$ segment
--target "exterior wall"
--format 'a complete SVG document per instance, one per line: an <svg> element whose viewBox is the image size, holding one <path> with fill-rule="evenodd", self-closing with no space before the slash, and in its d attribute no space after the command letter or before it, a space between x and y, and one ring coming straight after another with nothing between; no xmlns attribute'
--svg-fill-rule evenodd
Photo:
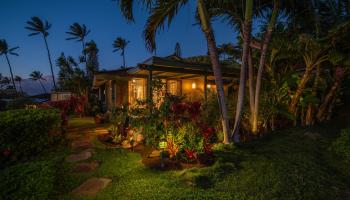
<svg viewBox="0 0 350 200"><path fill-rule="evenodd" d="M105 99L105 105L108 110L128 104L131 105L135 104L136 100L136 96L140 96L140 91L142 94L141 100L146 100L147 96L147 78L137 78L129 80L111 80L106 82L105 85L100 88L100 92L101 96L101 100ZM174 95L181 95L185 96L187 101L200 101L205 99L205 95L204 90L207 89L207 94L212 93L216 93L216 86L212 84L207 84L207 87L205 89L204 82L204 77L200 77L196 78L177 80L164 80L166 91L170 93L170 82L176 82L176 90ZM158 101L160 96L164 96L165 92L164 91L160 94L153 93L153 100L154 102ZM225 85L224 88L226 97L228 94L228 86Z"/></svg>
<svg viewBox="0 0 350 200"><path fill-rule="evenodd" d="M187 100L192 101L198 101L204 99L204 78L200 77L202 78L190 79L186 79L182 80L182 95L186 96Z"/></svg>
<svg viewBox="0 0 350 200"><path fill-rule="evenodd" d="M72 94L71 92L55 92L51 93L51 95L50 100L52 101L56 101L69 100L71 98Z"/></svg>

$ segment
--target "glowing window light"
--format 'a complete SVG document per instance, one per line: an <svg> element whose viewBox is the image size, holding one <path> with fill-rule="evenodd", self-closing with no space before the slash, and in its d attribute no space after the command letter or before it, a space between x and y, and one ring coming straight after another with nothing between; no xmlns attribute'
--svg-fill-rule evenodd
<svg viewBox="0 0 350 200"><path fill-rule="evenodd" d="M196 83L194 81L192 84L192 89L196 89Z"/></svg>
<svg viewBox="0 0 350 200"><path fill-rule="evenodd" d="M209 83L207 86L208 89L211 89L211 85Z"/></svg>

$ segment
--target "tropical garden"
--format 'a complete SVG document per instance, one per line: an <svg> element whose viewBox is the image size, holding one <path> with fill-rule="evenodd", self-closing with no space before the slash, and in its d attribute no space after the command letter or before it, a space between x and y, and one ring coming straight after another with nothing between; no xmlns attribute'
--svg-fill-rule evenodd
<svg viewBox="0 0 350 200"><path fill-rule="evenodd" d="M96 43L89 38L90 29L81 23L73 23L67 30L67 40L73 40L82 47L79 59L66 55L63 51L54 64L60 69L56 77L48 42L51 23L34 16L26 22L25 28L30 36L41 36L44 40L55 91L69 91L73 94L69 100L53 101L38 105L35 109L28 109L21 83L22 78L12 73L11 59L15 59L17 47L9 46L4 38L0 40L0 55L5 58L11 77L0 76L0 95L10 96L19 101L5 107L0 113L0 199L329 199L350 199L350 78L350 0L309 0L305 1L283 0L249 0L243 1L227 0L197 1L179 0L168 1L156 0L113 0L116 9L131 25L135 20L134 15L139 8L148 12L143 33L146 47L151 53L157 50L156 38L165 27L170 27L177 14L192 2L197 8L193 16L202 32L208 48L208 54L183 59L190 62L211 64L217 90L209 93L206 101L189 101L186 97L166 94L164 98L158 98L165 86L159 78L151 80L154 98L106 111L92 89L93 76L99 71L98 48ZM225 95L223 73L223 66L240 69L238 80L233 84L234 92L230 95ZM232 42L217 45L214 24L218 21L232 27ZM127 67L125 56L130 41L118 36L112 43L113 52L119 52L123 70ZM49 92L42 83L46 80L40 71L36 70L29 75L45 93ZM177 42L173 54L181 58L181 47ZM238 33L238 38L233 38L234 32Z"/></svg>

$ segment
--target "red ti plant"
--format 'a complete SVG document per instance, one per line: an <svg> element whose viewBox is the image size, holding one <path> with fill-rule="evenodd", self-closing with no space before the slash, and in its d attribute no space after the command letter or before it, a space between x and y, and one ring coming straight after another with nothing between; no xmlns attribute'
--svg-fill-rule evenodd
<svg viewBox="0 0 350 200"><path fill-rule="evenodd" d="M170 108L173 113L177 115L183 115L188 108L188 105L185 103L174 103L170 106L172 107Z"/></svg>
<svg viewBox="0 0 350 200"><path fill-rule="evenodd" d="M74 109L74 112L80 115L82 115L84 113L86 102L87 104L87 97L85 96L72 96L70 102L71 100L72 105Z"/></svg>
<svg viewBox="0 0 350 200"><path fill-rule="evenodd" d="M212 152L212 148L211 139L215 132L215 129L211 127L209 127L204 129L202 135L203 133L203 137L204 139L203 144L204 152L207 154L211 154Z"/></svg>
<svg viewBox="0 0 350 200"><path fill-rule="evenodd" d="M196 151L195 150L191 150L187 148L184 149L185 154L189 161L190 161L196 158Z"/></svg>
<svg viewBox="0 0 350 200"><path fill-rule="evenodd" d="M193 102L188 104L188 112L192 120L197 120L200 114L201 110L201 103L197 101Z"/></svg>

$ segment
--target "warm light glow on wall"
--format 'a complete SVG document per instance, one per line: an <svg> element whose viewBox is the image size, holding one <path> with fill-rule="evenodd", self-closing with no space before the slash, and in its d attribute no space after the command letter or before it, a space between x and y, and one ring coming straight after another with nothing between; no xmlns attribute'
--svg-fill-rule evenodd
<svg viewBox="0 0 350 200"><path fill-rule="evenodd" d="M137 81L134 79L132 79L132 82L135 83Z"/></svg>
<svg viewBox="0 0 350 200"><path fill-rule="evenodd" d="M207 88L210 89L211 87L210 83L209 85L208 83Z"/></svg>
<svg viewBox="0 0 350 200"><path fill-rule="evenodd" d="M194 81L192 84L192 89L196 89L196 83Z"/></svg>

